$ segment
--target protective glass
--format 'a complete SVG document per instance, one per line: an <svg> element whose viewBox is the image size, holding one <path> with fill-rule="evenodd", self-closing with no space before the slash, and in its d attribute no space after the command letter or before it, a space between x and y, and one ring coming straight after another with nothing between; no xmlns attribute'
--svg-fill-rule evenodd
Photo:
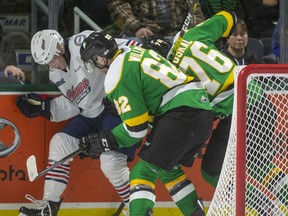
<svg viewBox="0 0 288 216"><path fill-rule="evenodd" d="M41 71L45 71L49 72L50 71L55 71L59 69L57 68L51 67L47 64L43 65L39 65L41 69Z"/></svg>
<svg viewBox="0 0 288 216"><path fill-rule="evenodd" d="M39 65L41 69L39 70L44 71L50 72L49 71L51 70L49 66L50 65ZM37 66L38 66L38 65L37 64Z"/></svg>

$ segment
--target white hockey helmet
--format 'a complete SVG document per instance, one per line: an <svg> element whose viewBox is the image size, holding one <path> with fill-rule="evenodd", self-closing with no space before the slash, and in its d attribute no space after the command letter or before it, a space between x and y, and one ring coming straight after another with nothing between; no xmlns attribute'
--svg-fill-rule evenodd
<svg viewBox="0 0 288 216"><path fill-rule="evenodd" d="M31 41L31 51L34 61L39 64L44 65L49 63L55 55L59 55L63 54L60 49L60 45L64 43L64 40L60 34L56 31L47 29L48 30L43 30L36 33L33 37Z"/></svg>

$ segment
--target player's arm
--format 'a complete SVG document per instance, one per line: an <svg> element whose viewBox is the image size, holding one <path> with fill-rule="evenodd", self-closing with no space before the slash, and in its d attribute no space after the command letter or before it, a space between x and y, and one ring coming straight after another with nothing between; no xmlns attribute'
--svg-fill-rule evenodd
<svg viewBox="0 0 288 216"><path fill-rule="evenodd" d="M58 122L69 119L79 114L80 113L80 109L62 95L58 97L54 98L38 95L40 94L31 93L29 94L22 95L17 98L16 103L17 106L24 115L29 118L33 118L38 116L42 116L54 122Z"/></svg>
<svg viewBox="0 0 288 216"><path fill-rule="evenodd" d="M116 127L112 130L107 130L92 134L89 135L80 139L79 147L83 149L85 153L89 156L99 156L103 152L109 152L117 149L123 147L128 147L133 145L137 143L141 140L146 136L148 129L148 114L144 112L144 115L138 116L132 119L127 119L121 124ZM145 121L142 123L140 122Z"/></svg>
<svg viewBox="0 0 288 216"><path fill-rule="evenodd" d="M24 82L25 80L25 73L19 68L12 65L8 65L4 70L4 76L9 77L10 74L16 78Z"/></svg>
<svg viewBox="0 0 288 216"><path fill-rule="evenodd" d="M146 136L148 127L148 122L149 118L147 110L144 99L141 91L135 88L134 92L125 91L124 93L117 94L116 91L108 95L109 99L113 101L118 112L121 118L123 123L114 128L112 132L120 147L125 147L132 146Z"/></svg>
<svg viewBox="0 0 288 216"><path fill-rule="evenodd" d="M213 43L222 37L229 37L232 32L237 19L236 15L232 12L225 11L221 11L205 21L193 28L188 30L184 37L194 41L200 41L204 42L206 41L213 42Z"/></svg>
<svg viewBox="0 0 288 216"><path fill-rule="evenodd" d="M79 108L63 95L62 95L60 96L59 96L50 101L50 114L51 112L50 120L54 122L58 122L66 120L71 118L77 115L79 115L81 110Z"/></svg>
<svg viewBox="0 0 288 216"><path fill-rule="evenodd" d="M29 93L29 94L22 95L18 97L17 96L16 103L17 106L24 115L29 118L33 118L38 116L42 116L50 120L51 113L50 112L50 104L51 98L37 94L33 93Z"/></svg>
<svg viewBox="0 0 288 216"><path fill-rule="evenodd" d="M97 133L91 134L81 139L79 146L84 149L88 155L93 156L101 154L103 151L106 152L112 151L122 147L128 147L133 145L137 143L143 139L146 135L148 130L148 121L151 120L146 109L144 99L140 99L139 94L135 93L136 89L133 93L129 92L126 92L125 97L122 93L121 95L109 94L107 96L110 100L114 102L116 108L123 122L123 123L111 130L107 130Z"/></svg>
<svg viewBox="0 0 288 216"><path fill-rule="evenodd" d="M80 139L79 147L83 149L85 153L89 156L99 156L103 152L109 152L117 149L123 147L128 147L132 146L142 140L147 133L148 127L148 119L146 122L140 125L136 125L131 127L124 123L124 122L116 127L112 130L107 130L101 131L97 133L90 134L87 136Z"/></svg>
<svg viewBox="0 0 288 216"><path fill-rule="evenodd" d="M234 12L222 11L218 13L217 12L216 16L223 16L226 20L227 24L226 28L222 29L224 30L222 36L223 37L229 37L232 33L235 25L237 21L237 17L235 13Z"/></svg>
<svg viewBox="0 0 288 216"><path fill-rule="evenodd" d="M124 120L122 124L119 125L112 130L112 133L117 141L119 147L127 147L131 146L135 144L141 140L146 136L148 129L148 114L147 112L143 114L130 119Z"/></svg>

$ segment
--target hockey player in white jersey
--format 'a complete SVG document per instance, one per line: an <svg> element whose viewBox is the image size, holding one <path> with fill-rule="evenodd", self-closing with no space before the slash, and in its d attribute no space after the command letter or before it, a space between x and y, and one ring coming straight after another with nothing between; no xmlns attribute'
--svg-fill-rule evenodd
<svg viewBox="0 0 288 216"><path fill-rule="evenodd" d="M61 91L62 95L53 99L49 98L43 98L39 95L34 93L28 94L18 97L17 101L17 105L24 115L30 118L38 116L42 116L54 122L59 122L65 120L70 119L69 123L62 131L55 134L50 141L48 161L48 167L79 148L79 139L92 133L107 129L111 129L122 122L120 118L109 113L103 103L103 98L105 97L104 86L104 73L89 73L80 57L80 48L82 41L94 31L85 31L64 40L60 34L54 30L43 30L36 33L31 40L31 52L35 62L42 65L48 65L50 69L49 74L49 78ZM36 208L29 208L22 206L19 211L19 215L36 216L56 216L59 210L61 202L61 197L68 184L70 168L69 161L49 171L45 176L43 200L35 200L31 195L25 197L35 203L41 205ZM117 151L107 152L100 154L101 169L125 204L128 204L130 192L129 183L129 170L127 166L127 160L132 160L135 152L136 146L129 148L124 148ZM124 39L117 39L118 46L122 46L129 45L129 41ZM134 40L131 45L136 45Z"/></svg>

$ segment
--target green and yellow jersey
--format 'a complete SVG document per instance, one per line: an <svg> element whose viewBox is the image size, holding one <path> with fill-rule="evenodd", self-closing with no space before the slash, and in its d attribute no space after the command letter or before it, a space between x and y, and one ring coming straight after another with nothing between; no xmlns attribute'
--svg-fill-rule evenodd
<svg viewBox="0 0 288 216"><path fill-rule="evenodd" d="M140 47L127 47L115 58L110 66L104 82L106 94L109 99L113 101L121 118L123 123L112 130L112 132L116 139L120 147L125 147L133 145L145 136L147 132L148 122L151 116L157 117L165 113L170 110L178 107L185 106L207 110L211 110L211 107L207 92L202 83L194 79L194 77L187 75L178 69L170 62L152 50L146 50Z"/></svg>
<svg viewBox="0 0 288 216"><path fill-rule="evenodd" d="M174 65L186 73L202 81L208 92L212 107L214 116L228 115L232 113L233 104L234 82L234 69L235 65L233 61L215 47L215 42L222 37L228 37L231 31L235 21L233 15L225 11L222 11L200 24L188 30L184 35L180 45L172 61ZM177 39L177 35L174 40L175 42Z"/></svg>

